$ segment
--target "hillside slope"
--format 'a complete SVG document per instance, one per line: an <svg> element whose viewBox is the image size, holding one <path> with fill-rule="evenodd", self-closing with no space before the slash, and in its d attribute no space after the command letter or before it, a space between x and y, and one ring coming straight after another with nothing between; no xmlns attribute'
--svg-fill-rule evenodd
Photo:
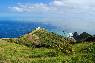
<svg viewBox="0 0 95 63"><path fill-rule="evenodd" d="M53 49L43 48L32 48L22 45L21 45L14 43L8 42L4 40L0 39L0 63L45 63L43 62L47 63L51 63L56 62L57 63L60 61L56 59L59 57L58 56L58 52Z"/></svg>
<svg viewBox="0 0 95 63"><path fill-rule="evenodd" d="M48 32L47 30L43 29L37 29L39 30L35 30L31 32L30 33L20 37L19 39L18 37L18 43L20 43L26 45L30 47L36 47L40 48L38 47L52 48L56 48L56 49L61 51L65 53L69 53L72 52L72 45L69 43L74 42L68 38L66 38L63 36L56 34L52 32Z"/></svg>
<svg viewBox="0 0 95 63"><path fill-rule="evenodd" d="M28 47L24 45L20 45L15 43L8 42L4 40L0 39L0 63L94 63L95 61L95 44L93 43L84 43L74 44L72 48L74 51L74 53L69 55L63 53L54 49L50 48L34 48Z"/></svg>

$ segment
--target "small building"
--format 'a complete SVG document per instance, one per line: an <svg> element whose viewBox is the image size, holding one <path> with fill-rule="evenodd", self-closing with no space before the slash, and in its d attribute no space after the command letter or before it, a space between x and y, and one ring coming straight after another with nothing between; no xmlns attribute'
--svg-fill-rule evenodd
<svg viewBox="0 0 95 63"><path fill-rule="evenodd" d="M66 37L72 38L73 37L73 33L70 33L64 32L62 35Z"/></svg>
<svg viewBox="0 0 95 63"><path fill-rule="evenodd" d="M68 33L68 37L71 38L73 37L73 33Z"/></svg>
<svg viewBox="0 0 95 63"><path fill-rule="evenodd" d="M37 30L42 29L40 28L42 27L38 27L38 28L35 29Z"/></svg>

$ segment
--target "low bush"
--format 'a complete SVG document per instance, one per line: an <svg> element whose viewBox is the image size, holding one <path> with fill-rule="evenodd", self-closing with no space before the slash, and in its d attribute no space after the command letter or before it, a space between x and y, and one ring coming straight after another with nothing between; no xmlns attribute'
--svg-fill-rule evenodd
<svg viewBox="0 0 95 63"><path fill-rule="evenodd" d="M49 48L53 48L62 52L67 53L71 53L72 51L72 45L69 43L72 41L67 38L65 38L62 36L52 32L48 32L47 30L43 29L38 29L40 30L35 30L30 33L23 36L19 38L18 37L17 43L23 44L28 46L29 47L39 47L37 48L42 47Z"/></svg>

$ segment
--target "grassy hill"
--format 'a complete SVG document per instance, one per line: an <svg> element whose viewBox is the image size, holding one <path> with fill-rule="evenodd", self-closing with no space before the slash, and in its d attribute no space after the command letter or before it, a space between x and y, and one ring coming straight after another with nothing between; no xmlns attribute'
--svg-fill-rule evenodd
<svg viewBox="0 0 95 63"><path fill-rule="evenodd" d="M47 30L43 29L38 29L40 30L35 30L31 32L30 33L20 37L20 38L17 39L17 43L23 44L29 47L36 47L41 48L39 47L52 48L56 48L56 50L59 50L65 53L69 53L72 52L72 45L70 43L73 41L68 38L65 38L65 37L52 32L48 32Z"/></svg>
<svg viewBox="0 0 95 63"><path fill-rule="evenodd" d="M68 55L64 54L61 52L51 48L32 48L22 45L21 45L14 43L8 42L4 40L0 40L0 63L94 63L95 61L95 44L93 43L82 43L74 44L72 48L73 48L74 52L73 54Z"/></svg>
<svg viewBox="0 0 95 63"><path fill-rule="evenodd" d="M94 41L93 43L89 42L91 43L86 42L71 44L72 40L56 34L43 29L39 29L41 30L35 30L30 33L15 39L0 39L0 63L95 63L95 45Z"/></svg>
<svg viewBox="0 0 95 63"><path fill-rule="evenodd" d="M53 50L54 49L40 48L31 48L26 46L13 43L7 42L3 40L0 40L0 63L32 63L30 62L35 63L43 63L41 62L45 63L43 62L49 63L56 62L54 61L58 62L57 59L57 55L58 55L57 51Z"/></svg>

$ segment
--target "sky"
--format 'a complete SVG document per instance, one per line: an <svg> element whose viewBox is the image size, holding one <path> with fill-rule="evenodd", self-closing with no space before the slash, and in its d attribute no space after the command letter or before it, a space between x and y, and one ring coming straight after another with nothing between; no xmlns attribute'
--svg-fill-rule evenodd
<svg viewBox="0 0 95 63"><path fill-rule="evenodd" d="M0 20L8 20L23 21L27 21L40 22L51 23L53 25L60 26L60 28L61 28L68 32L72 32L76 31L79 32L83 32L85 31L89 33L95 34L94 30L95 32L95 0L0 0Z"/></svg>

